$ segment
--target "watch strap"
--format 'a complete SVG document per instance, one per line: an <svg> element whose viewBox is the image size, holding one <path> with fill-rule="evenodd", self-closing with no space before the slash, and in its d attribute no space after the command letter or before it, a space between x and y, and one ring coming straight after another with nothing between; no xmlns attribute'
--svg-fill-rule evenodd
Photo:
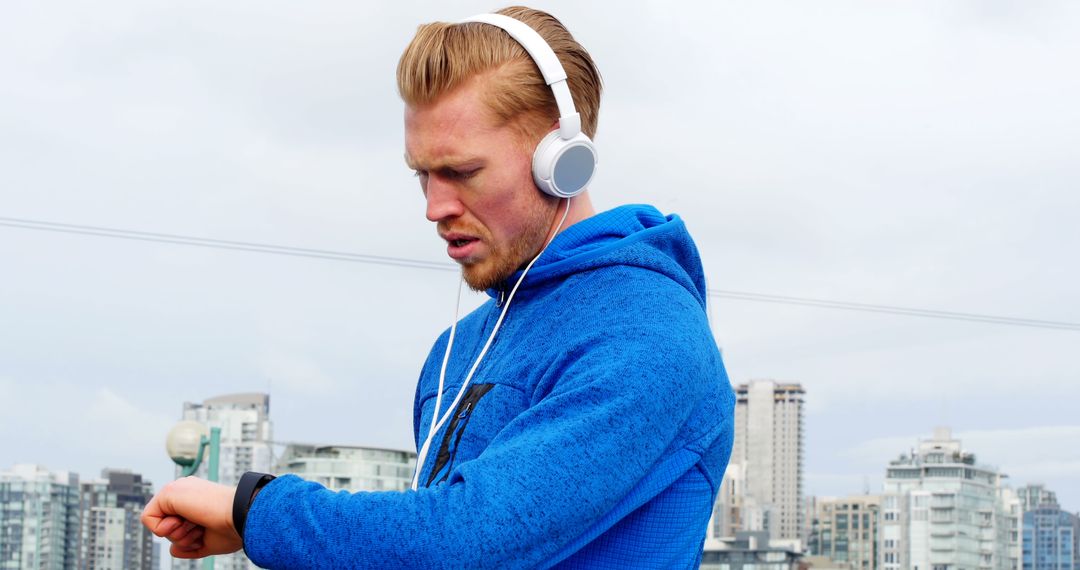
<svg viewBox="0 0 1080 570"><path fill-rule="evenodd" d="M237 485L233 500L232 515L235 529L243 542L246 519L255 494L264 486L276 477L269 474L249 471L243 474Z"/></svg>

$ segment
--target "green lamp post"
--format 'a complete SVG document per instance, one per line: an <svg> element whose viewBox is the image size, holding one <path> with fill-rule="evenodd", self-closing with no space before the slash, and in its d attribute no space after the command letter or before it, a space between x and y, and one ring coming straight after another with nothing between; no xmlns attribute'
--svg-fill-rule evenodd
<svg viewBox="0 0 1080 570"><path fill-rule="evenodd" d="M181 477L193 475L198 469L203 459L205 451L209 447L209 455L207 469L207 480L218 483L219 477L219 464L221 428L217 427L210 428L199 422L191 420L184 420L176 424L169 432L166 442L166 449L170 458L182 468ZM208 570L214 570L214 557L207 557L203 562L203 569Z"/></svg>

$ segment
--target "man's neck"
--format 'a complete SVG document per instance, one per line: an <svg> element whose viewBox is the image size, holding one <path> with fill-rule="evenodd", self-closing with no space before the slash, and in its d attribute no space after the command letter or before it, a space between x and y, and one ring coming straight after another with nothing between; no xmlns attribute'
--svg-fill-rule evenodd
<svg viewBox="0 0 1080 570"><path fill-rule="evenodd" d="M569 199L569 211L566 215L565 221L559 226L560 219L562 221L565 205L568 200L562 200L550 227L548 234L550 236L556 229L560 232L575 224L596 214L587 191Z"/></svg>

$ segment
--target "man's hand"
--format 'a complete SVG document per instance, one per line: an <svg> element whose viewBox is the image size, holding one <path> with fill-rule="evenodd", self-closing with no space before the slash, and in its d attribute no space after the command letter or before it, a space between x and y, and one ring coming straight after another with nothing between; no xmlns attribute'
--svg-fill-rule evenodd
<svg viewBox="0 0 1080 570"><path fill-rule="evenodd" d="M194 477L186 477L166 484L161 490L147 505L142 514L141 521L153 534L166 538L172 542L170 553L174 558L200 558L211 555L231 553L241 549L243 544L233 525L232 514L232 504L235 491L234 487L213 483Z"/></svg>

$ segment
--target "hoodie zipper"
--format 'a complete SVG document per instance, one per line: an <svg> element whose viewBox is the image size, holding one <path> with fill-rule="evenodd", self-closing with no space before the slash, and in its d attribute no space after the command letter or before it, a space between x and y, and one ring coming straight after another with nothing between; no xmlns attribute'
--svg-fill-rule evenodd
<svg viewBox="0 0 1080 570"><path fill-rule="evenodd" d="M445 432L436 457L436 461L428 477L427 486L445 481L454 465L462 436L477 405L484 396L493 388L495 384L475 384L469 387L463 399L459 404Z"/></svg>

